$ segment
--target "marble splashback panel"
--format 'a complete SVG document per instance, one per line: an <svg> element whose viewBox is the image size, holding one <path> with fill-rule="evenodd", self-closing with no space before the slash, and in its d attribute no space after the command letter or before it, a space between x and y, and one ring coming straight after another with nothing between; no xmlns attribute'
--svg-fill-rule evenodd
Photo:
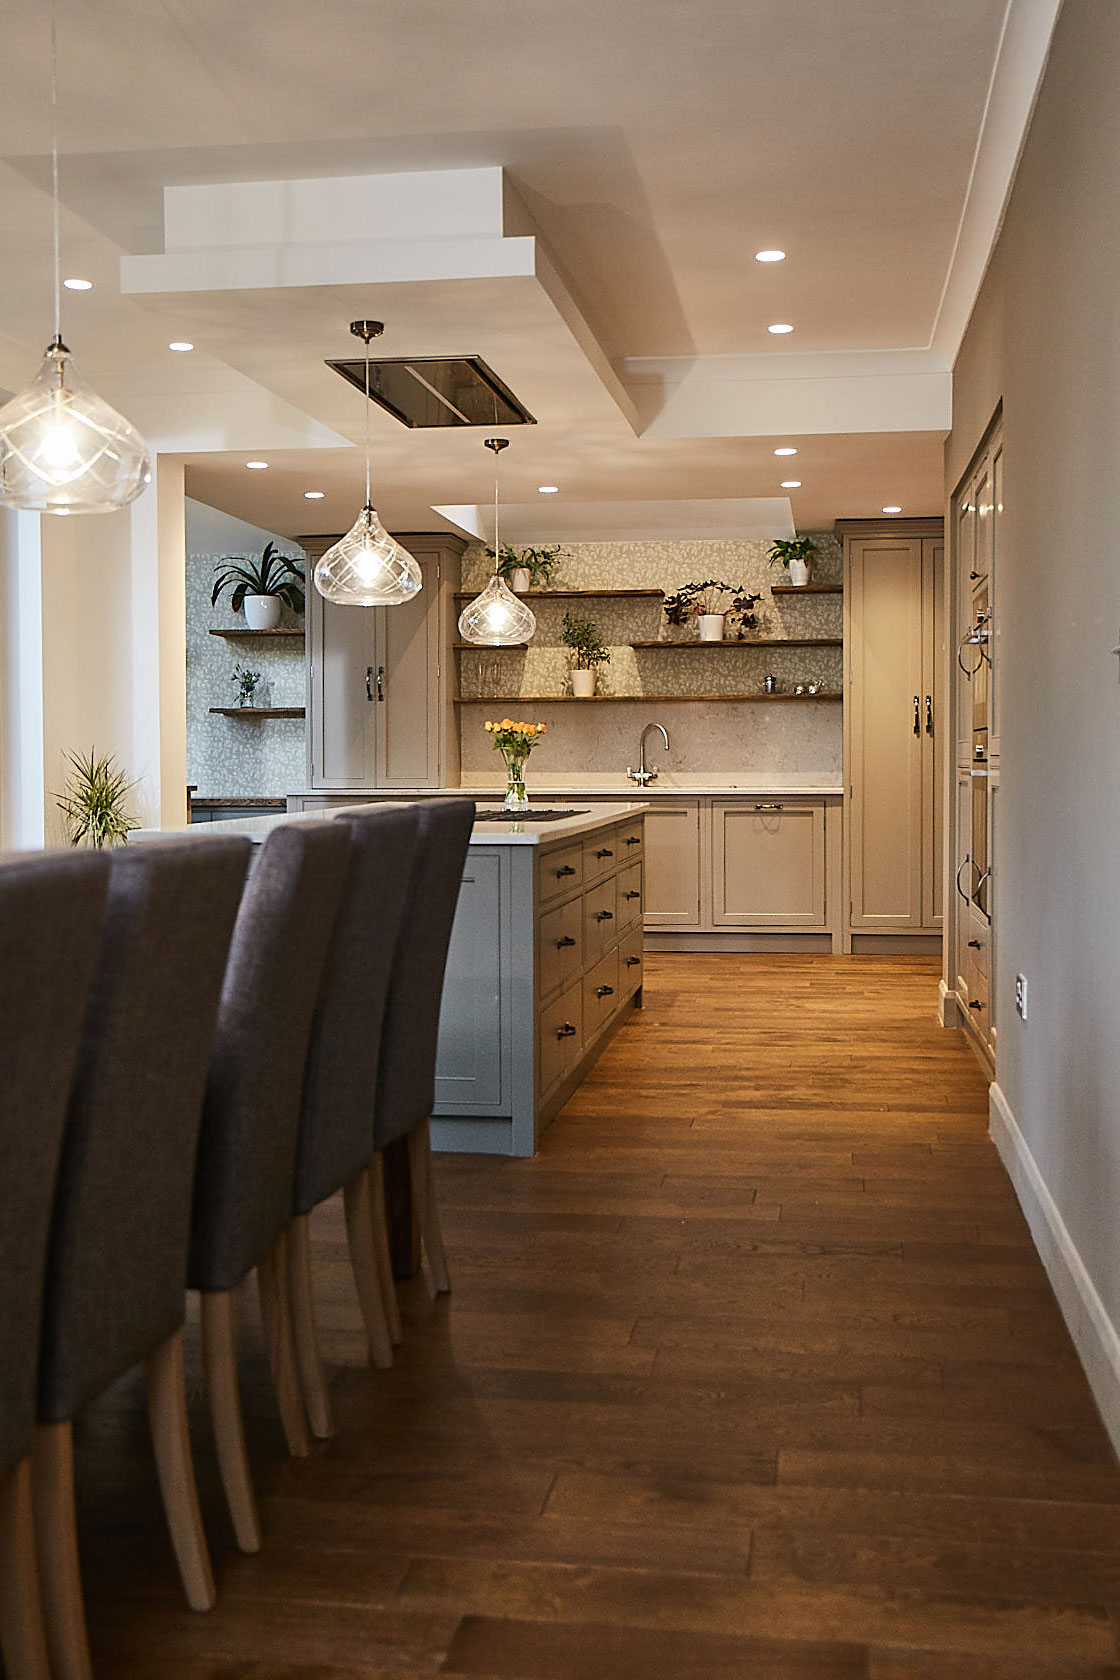
<svg viewBox="0 0 1120 1680"><path fill-rule="evenodd" d="M569 665L559 636L565 611L594 620L612 656L599 673L599 693L634 700L635 705L583 703L546 707L535 701L529 710L549 723L549 734L530 760L533 771L543 777L567 771L610 772L633 760L642 723L663 720L673 739L674 768L684 772L801 771L839 774L842 764L842 716L839 702L742 703L734 697L761 693L768 673L783 693L814 679L833 694L842 690L842 649L767 646L765 638L842 636L841 595L773 596L772 584L788 582L788 574L767 564L768 541L581 543L564 550L554 589L675 589L685 582L716 577L761 595L757 640L700 646L695 627L669 627L658 599L531 599L539 627L531 645L523 650L463 650L459 655L460 694L480 703L460 705L463 773L485 773L490 767L483 720L498 711L516 709L519 698L570 695ZM831 533L817 533L813 582L840 583L843 551ZM490 565L481 546L472 546L463 557L463 588L482 587ZM639 641L657 641L652 649L631 646Z"/></svg>

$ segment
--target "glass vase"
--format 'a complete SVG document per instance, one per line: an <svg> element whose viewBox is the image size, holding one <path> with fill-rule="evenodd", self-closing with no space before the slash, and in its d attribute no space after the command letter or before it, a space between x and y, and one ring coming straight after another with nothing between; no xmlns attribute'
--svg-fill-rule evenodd
<svg viewBox="0 0 1120 1680"><path fill-rule="evenodd" d="M524 775L524 758L509 757L505 759L507 771L507 788L502 810L520 813L528 810L530 804L526 791Z"/></svg>

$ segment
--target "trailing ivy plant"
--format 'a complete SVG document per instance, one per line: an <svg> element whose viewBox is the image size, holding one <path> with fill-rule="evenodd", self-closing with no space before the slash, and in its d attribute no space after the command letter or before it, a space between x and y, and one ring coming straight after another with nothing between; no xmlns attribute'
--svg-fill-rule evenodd
<svg viewBox="0 0 1120 1680"><path fill-rule="evenodd" d="M69 841L72 846L87 846L98 849L125 843L128 833L139 826L129 815L126 804L128 794L135 785L117 765L112 755L100 756L91 748L89 754L68 753L66 757L72 771L61 794L54 797L64 817Z"/></svg>
<svg viewBox="0 0 1120 1680"><path fill-rule="evenodd" d="M294 558L279 554L271 540L266 545L259 560L225 557L215 568L216 575L210 604L216 605L222 594L229 589L231 607L234 613L241 612L246 595L278 597L296 614L304 611L303 572Z"/></svg>

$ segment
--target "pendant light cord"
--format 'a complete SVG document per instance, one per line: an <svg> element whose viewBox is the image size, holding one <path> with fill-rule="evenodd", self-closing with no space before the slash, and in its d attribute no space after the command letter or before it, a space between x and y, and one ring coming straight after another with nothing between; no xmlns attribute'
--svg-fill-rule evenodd
<svg viewBox="0 0 1120 1680"><path fill-rule="evenodd" d="M54 336L56 344L61 342L61 277L60 242L58 104L57 0L51 0L51 86L53 242L54 300Z"/></svg>
<svg viewBox="0 0 1120 1680"><path fill-rule="evenodd" d="M500 559L501 555L499 539L499 458L500 452L496 450L494 454L495 465L494 472L494 542L495 576L500 575Z"/></svg>
<svg viewBox="0 0 1120 1680"><path fill-rule="evenodd" d="M370 396L370 356L369 352L370 338L365 336L365 398L364 423L365 461L365 502L367 509L371 507L370 436L370 420L369 416Z"/></svg>

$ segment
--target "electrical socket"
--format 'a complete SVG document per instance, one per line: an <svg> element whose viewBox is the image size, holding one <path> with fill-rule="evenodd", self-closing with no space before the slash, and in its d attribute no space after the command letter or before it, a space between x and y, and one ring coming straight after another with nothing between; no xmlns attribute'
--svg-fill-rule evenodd
<svg viewBox="0 0 1120 1680"><path fill-rule="evenodd" d="M1028 1015L1028 982L1026 977L1020 973L1015 976L1015 1005L1017 1013L1025 1023Z"/></svg>

